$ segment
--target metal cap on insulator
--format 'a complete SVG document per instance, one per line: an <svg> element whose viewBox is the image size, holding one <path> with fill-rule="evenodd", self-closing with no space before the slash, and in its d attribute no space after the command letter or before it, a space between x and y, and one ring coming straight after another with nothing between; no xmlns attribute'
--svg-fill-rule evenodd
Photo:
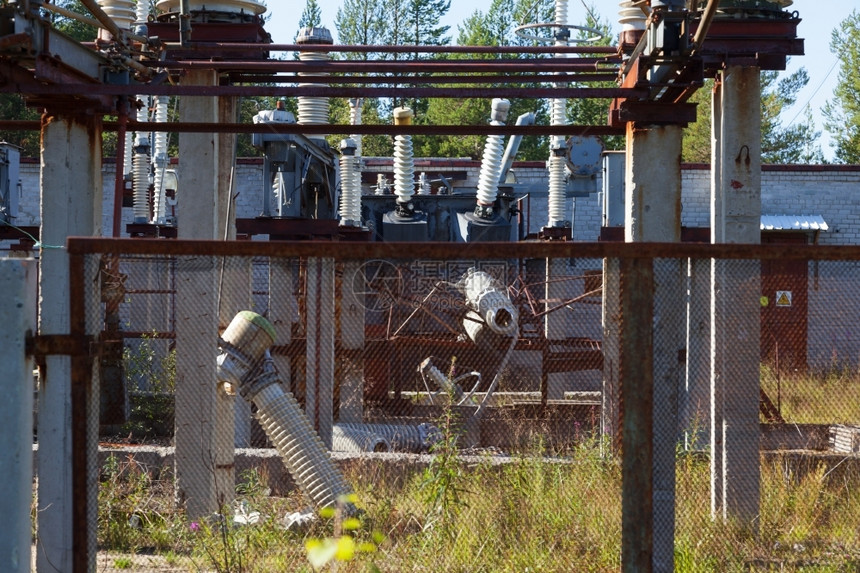
<svg viewBox="0 0 860 573"><path fill-rule="evenodd" d="M357 145L356 141L352 138L346 138L340 141L340 150L343 155L355 155L357 150Z"/></svg>
<svg viewBox="0 0 860 573"><path fill-rule="evenodd" d="M305 44L325 44L330 45L334 43L331 32L326 27L313 27L309 26L300 29L296 37L295 43L300 45Z"/></svg>
<svg viewBox="0 0 860 573"><path fill-rule="evenodd" d="M494 98L492 101L492 106L491 121L495 121L504 123L507 119L511 105L508 99Z"/></svg>
<svg viewBox="0 0 860 573"><path fill-rule="evenodd" d="M414 113L412 109L407 107L398 107L393 110L393 116L395 125L411 125Z"/></svg>

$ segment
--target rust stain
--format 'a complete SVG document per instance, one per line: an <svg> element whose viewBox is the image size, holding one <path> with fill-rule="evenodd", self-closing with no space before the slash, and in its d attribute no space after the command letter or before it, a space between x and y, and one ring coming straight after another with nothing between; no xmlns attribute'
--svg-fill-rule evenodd
<svg viewBox="0 0 860 573"><path fill-rule="evenodd" d="M731 187L736 190L740 189L744 187L744 185L742 182L732 179L730 183Z"/></svg>

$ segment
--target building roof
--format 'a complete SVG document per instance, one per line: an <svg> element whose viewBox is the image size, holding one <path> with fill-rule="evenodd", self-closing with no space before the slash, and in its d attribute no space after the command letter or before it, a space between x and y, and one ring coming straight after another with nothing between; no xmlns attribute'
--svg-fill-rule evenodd
<svg viewBox="0 0 860 573"><path fill-rule="evenodd" d="M761 230L810 231L828 231L829 227L821 215L761 215Z"/></svg>

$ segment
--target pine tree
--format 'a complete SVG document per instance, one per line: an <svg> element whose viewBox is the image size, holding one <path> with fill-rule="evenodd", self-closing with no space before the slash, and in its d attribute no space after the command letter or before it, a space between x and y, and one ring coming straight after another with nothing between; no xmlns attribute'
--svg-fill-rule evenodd
<svg viewBox="0 0 860 573"><path fill-rule="evenodd" d="M832 33L830 47L832 53L839 55L840 61L838 81L833 98L824 106L825 127L832 136L836 160L841 163L852 164L860 164L860 38L860 14L855 9Z"/></svg>
<svg viewBox="0 0 860 573"><path fill-rule="evenodd" d="M342 7L338 9L335 21L338 36L340 44L366 46L382 44L385 37L386 23L384 17L384 3L380 0L344 0ZM375 58L380 55L363 52L354 54L346 54L346 59L356 59L367 60Z"/></svg>
<svg viewBox="0 0 860 573"><path fill-rule="evenodd" d="M308 27L317 27L321 26L321 9L316 0L307 0L307 3L299 21L298 27L301 29Z"/></svg>
<svg viewBox="0 0 860 573"><path fill-rule="evenodd" d="M766 164L819 163L823 161L823 155L817 142L821 132L815 129L811 114L806 114L801 121L783 125L781 115L795 103L799 92L808 82L808 73L802 68L781 79L777 71L762 71L761 76L761 122L762 162ZM685 128L682 157L685 162L710 163L711 157L711 93L713 89L713 80L708 80L689 101L697 104L697 121Z"/></svg>

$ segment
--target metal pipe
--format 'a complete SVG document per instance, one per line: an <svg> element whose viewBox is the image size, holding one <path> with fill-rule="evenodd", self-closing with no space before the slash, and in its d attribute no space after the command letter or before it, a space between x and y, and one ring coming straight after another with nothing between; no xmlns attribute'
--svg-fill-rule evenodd
<svg viewBox="0 0 860 573"><path fill-rule="evenodd" d="M81 0L81 3L85 6L101 25L106 30L112 35L115 40L121 43L123 42L123 35L124 33L118 26L102 9L97 3L96 0Z"/></svg>
<svg viewBox="0 0 860 573"><path fill-rule="evenodd" d="M720 0L709 0L692 41L691 49L692 49L691 53L696 53L701 45L703 43L708 32L720 2Z"/></svg>
<svg viewBox="0 0 860 573"><path fill-rule="evenodd" d="M114 199L112 227L112 237L120 237L121 233L122 209L122 204L124 188L124 167L127 151L126 147L128 116L128 99L125 97L120 97L118 104L117 153L115 165L115 176Z"/></svg>
<svg viewBox="0 0 860 573"><path fill-rule="evenodd" d="M509 171L518 152L519 147L522 140L522 135L513 135L510 138L502 160L502 167L499 178L499 185L505 182ZM517 119L516 126L520 127L525 126L530 126L534 124L536 116L532 111L521 115Z"/></svg>

